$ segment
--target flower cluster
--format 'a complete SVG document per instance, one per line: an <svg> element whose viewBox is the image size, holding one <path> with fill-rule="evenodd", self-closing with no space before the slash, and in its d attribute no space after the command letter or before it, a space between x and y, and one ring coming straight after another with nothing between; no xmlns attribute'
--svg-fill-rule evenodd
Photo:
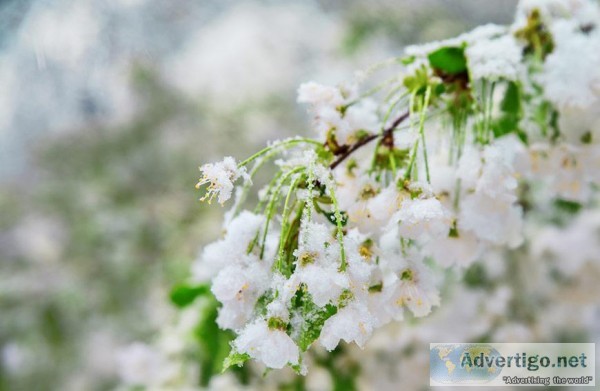
<svg viewBox="0 0 600 391"><path fill-rule="evenodd" d="M336 87L309 82L300 86L297 101L308 104L317 137L280 140L239 164L229 157L219 163L203 165L199 187L208 184L206 199L217 197L221 204L231 197L236 179L244 178L226 220L224 237L204 248L194 267L193 284L211 284L211 292L220 304L217 320L219 327L237 333L224 366L239 365L252 357L270 368L293 367L298 373L306 373L305 352L316 343L331 351L343 341L363 347L375 330L393 321L426 316L441 304L440 283L447 268L462 270L494 251L517 249L526 239L527 215L555 201L583 207L589 204L600 178L596 168L600 166L600 23L598 3L583 1L522 1L515 24L508 27L488 25L450 40L408 48L393 78L365 89L357 83ZM242 209L254 174L272 160L278 172L258 194L258 204L251 210ZM538 242L538 251L564 252L568 250L551 241L558 234L550 230ZM575 51L581 62L572 61Z"/></svg>

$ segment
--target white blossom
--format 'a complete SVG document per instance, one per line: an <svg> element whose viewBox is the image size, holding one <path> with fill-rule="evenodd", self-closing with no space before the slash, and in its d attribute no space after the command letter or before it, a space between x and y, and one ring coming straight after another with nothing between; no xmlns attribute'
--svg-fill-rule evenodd
<svg viewBox="0 0 600 391"><path fill-rule="evenodd" d="M349 343L354 341L359 347L363 347L373 330L372 318L366 306L353 300L352 302L342 308L333 316L326 321L321 332L319 340L322 346L331 352L339 343L341 339Z"/></svg>
<svg viewBox="0 0 600 391"><path fill-rule="evenodd" d="M521 66L521 59L523 48L519 45L514 37L510 35L505 35L498 38L476 40L467 47L465 53L468 60L469 69L472 79L486 79L491 81L495 81L502 78L508 80L516 80Z"/></svg>
<svg viewBox="0 0 600 391"><path fill-rule="evenodd" d="M600 33L595 30L588 34L581 32L580 26L572 21L561 20L554 23L552 31L556 41L556 48L549 54L544 63L543 71L539 79L544 88L544 95L560 109L565 110L581 108L585 109L598 105L600 101ZM577 58L576 62L571 60Z"/></svg>
<svg viewBox="0 0 600 391"><path fill-rule="evenodd" d="M206 200L210 203L215 196L218 196L218 202L223 205L231 196L234 187L233 182L242 177L246 180L251 180L244 167L239 167L232 157L226 157L223 161L215 163L208 163L200 167L203 174L196 186L198 188L205 184L209 185L206 193L201 199L202 201Z"/></svg>
<svg viewBox="0 0 600 391"><path fill-rule="evenodd" d="M260 320L246 326L234 342L235 349L240 353L246 353L252 357L264 363L267 367L279 369L288 364L298 364L299 360L299 350L297 346L289 336L284 331L277 329L270 329L265 320Z"/></svg>

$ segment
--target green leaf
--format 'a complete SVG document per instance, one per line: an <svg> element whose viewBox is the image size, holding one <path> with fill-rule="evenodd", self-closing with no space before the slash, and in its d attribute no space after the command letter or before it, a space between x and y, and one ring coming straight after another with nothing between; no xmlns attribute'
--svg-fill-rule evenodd
<svg viewBox="0 0 600 391"><path fill-rule="evenodd" d="M509 113L515 115L519 115L521 111L521 95L520 88L518 84L514 82L510 82L507 87L506 92L501 104L501 110L505 113Z"/></svg>
<svg viewBox="0 0 600 391"><path fill-rule="evenodd" d="M570 214L574 214L578 213L581 209L582 208L582 204L577 202L572 201L563 199L556 199L554 202L555 207L560 210Z"/></svg>
<svg viewBox="0 0 600 391"><path fill-rule="evenodd" d="M498 138L506 134L515 133L525 142L527 142L526 134L519 128L519 124L522 117L522 94L520 86L517 83L509 82L503 99L500 105L501 114L500 117L493 122L492 127L495 137Z"/></svg>
<svg viewBox="0 0 600 391"><path fill-rule="evenodd" d="M267 305L273 301L274 297L274 292L271 290L269 290L266 292L257 299L254 310L257 316L266 316L267 312Z"/></svg>
<svg viewBox="0 0 600 391"><path fill-rule="evenodd" d="M467 71L467 62L464 53L464 48L458 47L443 47L429 54L428 57L431 67L444 73L452 75L461 73Z"/></svg>
<svg viewBox="0 0 600 391"><path fill-rule="evenodd" d="M226 370L232 366L235 366L242 367L245 362L250 359L250 356L246 353L239 353L232 349L230 353L225 359L223 362L223 367L222 372L226 371Z"/></svg>
<svg viewBox="0 0 600 391"><path fill-rule="evenodd" d="M185 284L181 284L176 286L171 290L170 295L171 300L177 307L182 308L187 306L191 304L197 297L205 295L210 293L210 288L208 284L205 284L196 286L192 286Z"/></svg>
<svg viewBox="0 0 600 391"><path fill-rule="evenodd" d="M202 308L199 321L194 331L194 333L199 345L199 352L198 360L200 367L200 383L203 387L208 385L212 376L221 372L223 362L231 350L230 344L234 337L233 332L219 329L216 321L218 314L218 303L212 294L208 293L209 299L206 306Z"/></svg>
<svg viewBox="0 0 600 391"><path fill-rule="evenodd" d="M326 320L337 313L337 308L333 305L329 304L319 308L312 300L311 296L304 286L295 293L296 294L292 300L293 306L301 314L300 318L303 319L296 342L302 351L306 351L311 345L320 335L323 326Z"/></svg>
<svg viewBox="0 0 600 391"><path fill-rule="evenodd" d="M337 226L337 220L334 211L329 212L321 208L321 207L318 202L318 199L313 199L313 204L315 208L316 211L326 217L327 221L332 224L332 225ZM341 223L342 226L346 226L348 220L348 216L346 212L344 211L340 211Z"/></svg>

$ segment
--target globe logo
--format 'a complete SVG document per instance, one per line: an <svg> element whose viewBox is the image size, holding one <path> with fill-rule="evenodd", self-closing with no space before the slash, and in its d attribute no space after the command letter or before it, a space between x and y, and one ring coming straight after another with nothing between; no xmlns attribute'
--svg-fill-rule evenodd
<svg viewBox="0 0 600 391"><path fill-rule="evenodd" d="M430 349L430 375L431 379L439 383L449 384L466 383L474 384L482 383L486 383L496 378L500 373L502 368L496 366L496 357L500 356L500 353L490 345L482 344L438 344Z"/></svg>

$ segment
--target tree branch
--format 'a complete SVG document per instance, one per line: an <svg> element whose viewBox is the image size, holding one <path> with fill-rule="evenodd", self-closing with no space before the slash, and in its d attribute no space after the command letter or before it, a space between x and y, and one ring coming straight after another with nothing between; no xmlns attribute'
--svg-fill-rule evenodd
<svg viewBox="0 0 600 391"><path fill-rule="evenodd" d="M393 140L391 137L392 133L402 122L408 118L410 113L407 111L401 115L387 128L380 134L369 135L369 136L363 138L354 144L349 148L341 155L330 165L330 169L334 169L353 153L353 152L377 138L382 136L386 140L392 140L387 143L393 148Z"/></svg>

